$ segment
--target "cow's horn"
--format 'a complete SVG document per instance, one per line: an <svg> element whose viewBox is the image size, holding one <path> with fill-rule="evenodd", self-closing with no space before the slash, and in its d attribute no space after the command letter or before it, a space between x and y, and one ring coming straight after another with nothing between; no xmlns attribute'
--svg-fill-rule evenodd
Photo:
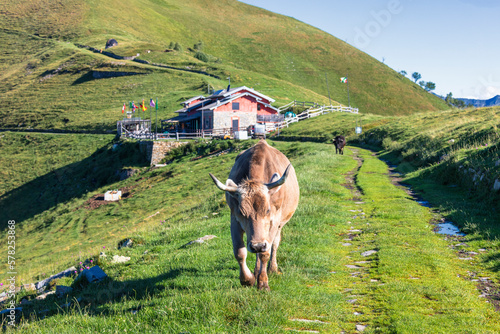
<svg viewBox="0 0 500 334"><path fill-rule="evenodd" d="M220 189L224 191L233 192L237 192L237 187L232 186L228 186L220 182L213 174L209 173L209 174L213 180L216 186Z"/></svg>
<svg viewBox="0 0 500 334"><path fill-rule="evenodd" d="M285 182L288 175L289 169L290 171L291 164L289 164L284 173L282 177L278 180L274 182L267 184L265 184L268 189L272 189L276 187L281 186Z"/></svg>

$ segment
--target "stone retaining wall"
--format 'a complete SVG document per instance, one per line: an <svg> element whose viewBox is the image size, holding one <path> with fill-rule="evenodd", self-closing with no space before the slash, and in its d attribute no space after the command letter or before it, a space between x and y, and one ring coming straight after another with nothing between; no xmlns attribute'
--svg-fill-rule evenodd
<svg viewBox="0 0 500 334"><path fill-rule="evenodd" d="M187 142L169 141L141 141L140 144L141 151L146 155L146 159L150 161L150 165L153 166L159 163L171 150L181 146L188 143Z"/></svg>

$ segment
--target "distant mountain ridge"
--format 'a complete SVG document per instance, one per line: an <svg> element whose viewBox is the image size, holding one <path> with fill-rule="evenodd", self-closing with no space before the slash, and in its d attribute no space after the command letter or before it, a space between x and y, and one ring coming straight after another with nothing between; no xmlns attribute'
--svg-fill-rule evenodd
<svg viewBox="0 0 500 334"><path fill-rule="evenodd" d="M500 106L500 95L497 95L489 99L484 100L478 99L461 98L457 98L457 100L459 100L463 101L467 105L472 105L475 107L483 107Z"/></svg>
<svg viewBox="0 0 500 334"><path fill-rule="evenodd" d="M465 107L471 105L477 108L484 107L500 106L500 95L497 95L489 99L481 99L459 98L452 98L455 100L462 101L465 103ZM436 96L444 100L446 99L446 97L433 93Z"/></svg>

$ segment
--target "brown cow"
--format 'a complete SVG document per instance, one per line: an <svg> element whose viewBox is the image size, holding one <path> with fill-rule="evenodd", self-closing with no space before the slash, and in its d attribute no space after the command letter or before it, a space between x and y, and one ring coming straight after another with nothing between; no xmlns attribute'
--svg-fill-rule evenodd
<svg viewBox="0 0 500 334"><path fill-rule="evenodd" d="M257 279L257 288L269 290L267 271L278 273L276 254L281 238L281 229L292 217L297 207L299 199L299 188L294 169L284 154L267 144L266 140L260 140L256 145L238 155L232 168L225 186L216 177L210 174L214 182L219 189L226 191L226 200L231 210L231 232L234 255L240 266L240 281L242 285L254 285ZM246 265L247 249L253 253L257 253L255 270L253 274ZM247 243L246 248L243 238L243 233L247 233ZM278 175L283 171L283 176Z"/></svg>
<svg viewBox="0 0 500 334"><path fill-rule="evenodd" d="M339 136L336 136L334 140L334 144L336 148L336 154L341 153L339 154L343 155L343 150L346 144L346 140L344 136Z"/></svg>

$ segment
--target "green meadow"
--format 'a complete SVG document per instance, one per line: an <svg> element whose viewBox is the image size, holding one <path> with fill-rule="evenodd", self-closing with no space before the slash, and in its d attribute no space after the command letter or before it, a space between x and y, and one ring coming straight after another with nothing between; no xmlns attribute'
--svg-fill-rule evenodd
<svg viewBox="0 0 500 334"><path fill-rule="evenodd" d="M79 270L91 260L107 273L108 278L102 282L89 284L70 277L59 280L56 285L70 285L75 289L64 297L49 296L43 301L35 300L35 292L23 291L15 298L30 300L23 307L23 318L16 331L48 333L73 332L161 332L256 333L306 331L353 333L363 325L367 333L444 333L455 332L498 333L499 316L489 298L479 298L482 293L474 279L487 277L493 282L497 280L498 256L497 230L490 228L487 233L480 224L465 237L445 237L434 232L434 223L442 217L450 217L457 208L470 217L477 217L476 204L471 200L466 207L454 202L461 187L437 186L422 196L439 196L431 208L422 207L401 188L391 183L387 164L378 159L385 151L376 153L354 146L347 147L344 155L335 155L333 144L289 141L268 141L289 157L296 170L301 188L301 200L295 216L284 229L278 256L280 275L270 275L270 293L239 286L237 263L233 257L229 227L229 212L224 195L212 184L208 171L225 180L237 154L255 142L234 142L232 153L192 160L199 153L206 153L205 144L190 144L193 148L175 156L173 162L165 167L151 169L146 165L138 143L94 135L58 135L30 134L33 145L41 151L50 150L50 143L80 139L81 152L88 150L89 158L75 158L69 165L54 156L49 163L54 171L41 171L42 163L25 172L27 177L35 171L55 183L30 181L2 196L2 203L8 203L19 189L25 194L48 191L58 183L81 178L78 184L85 185L87 175L96 179L86 190L53 204L37 202L23 212L16 229L19 280L23 283L34 282L72 266ZM107 190L130 188L130 195L118 202L94 207L88 205L91 199ZM106 176L99 166L112 166L111 170L135 169L135 175L121 182L115 174ZM408 173L407 181L423 188L429 179L423 174L424 168ZM20 133L6 133L12 147L26 139ZM131 261L115 265L111 260L114 255L129 256ZM127 237L134 241L133 247L118 249L118 243ZM187 244L205 235L217 236L201 244ZM22 155L10 161L12 170L21 166ZM247 263L251 268L256 257L250 256ZM346 122L344 116L337 114L339 124ZM478 254L462 261L469 252ZM490 212L490 218L499 218Z"/></svg>

